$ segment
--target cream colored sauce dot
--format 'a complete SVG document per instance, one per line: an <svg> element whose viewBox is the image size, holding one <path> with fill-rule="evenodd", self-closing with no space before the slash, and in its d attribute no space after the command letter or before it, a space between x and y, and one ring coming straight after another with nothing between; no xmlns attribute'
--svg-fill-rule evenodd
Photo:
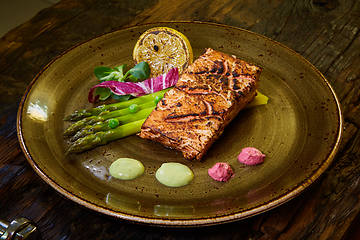
<svg viewBox="0 0 360 240"><path fill-rule="evenodd" d="M140 176L144 173L144 168L143 164L139 161L134 159L128 158L120 158L113 162L109 168L109 172L112 177L123 180L131 180L136 178Z"/></svg>
<svg viewBox="0 0 360 240"><path fill-rule="evenodd" d="M193 180L194 176L194 175L190 168L185 165L178 163L171 162L169 163L163 163L156 173L156 178L158 181L166 186L171 187L180 187L184 186L188 184Z"/></svg>

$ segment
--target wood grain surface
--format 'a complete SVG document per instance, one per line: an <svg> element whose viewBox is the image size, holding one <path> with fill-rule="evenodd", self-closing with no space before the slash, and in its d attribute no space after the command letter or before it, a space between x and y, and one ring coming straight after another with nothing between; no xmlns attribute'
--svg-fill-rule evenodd
<svg viewBox="0 0 360 240"><path fill-rule="evenodd" d="M20 216L29 218L39 226L43 239L233 239L356 239L360 207L360 34L360 1L352 0L235 0L190 0L184 1L168 0L121 0L62 0L57 4L40 12L29 21L10 31L0 41L0 219L9 220ZM193 229L168 229L139 225L108 217L82 207L63 197L41 180L31 168L20 149L16 134L16 116L18 105L26 87L43 66L56 56L70 47L99 35L127 26L143 23L175 20L195 20L220 23L244 28L269 37L286 45L304 56L324 74L334 88L341 102L345 122L344 135L339 152L332 164L322 177L298 197L279 207L263 214L245 220L223 225Z"/></svg>

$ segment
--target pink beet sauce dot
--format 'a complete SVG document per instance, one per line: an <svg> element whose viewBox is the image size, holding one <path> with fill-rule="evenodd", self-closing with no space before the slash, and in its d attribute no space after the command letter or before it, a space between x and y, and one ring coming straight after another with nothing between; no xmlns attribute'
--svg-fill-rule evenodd
<svg viewBox="0 0 360 240"><path fill-rule="evenodd" d="M263 163L265 156L261 151L253 147L246 147L245 149L244 147L238 156L238 161L244 164L249 165L257 165Z"/></svg>
<svg viewBox="0 0 360 240"><path fill-rule="evenodd" d="M217 162L212 168L208 169L208 173L210 177L217 181L225 182L229 180L233 175L234 173L231 167L228 163L221 162Z"/></svg>

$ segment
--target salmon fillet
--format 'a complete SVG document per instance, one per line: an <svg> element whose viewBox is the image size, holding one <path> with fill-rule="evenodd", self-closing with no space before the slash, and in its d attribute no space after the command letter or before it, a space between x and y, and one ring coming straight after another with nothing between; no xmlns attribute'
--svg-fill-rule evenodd
<svg viewBox="0 0 360 240"><path fill-rule="evenodd" d="M164 98L160 101L144 123L139 134L141 138L149 139L160 143L168 147L181 151L185 159L193 160L191 159L201 160L209 148L222 133L231 120L255 97L258 84L261 68L221 52L206 48L206 52L191 64L183 73L180 77L174 88L165 93Z"/></svg>

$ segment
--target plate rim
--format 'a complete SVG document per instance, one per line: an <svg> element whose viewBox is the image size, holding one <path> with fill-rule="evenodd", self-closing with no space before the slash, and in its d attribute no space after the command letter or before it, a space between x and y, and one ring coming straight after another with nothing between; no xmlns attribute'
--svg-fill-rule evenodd
<svg viewBox="0 0 360 240"><path fill-rule="evenodd" d="M280 205L289 201L298 195L320 177L330 165L339 149L343 132L343 117L340 102L333 88L323 74L311 63L303 56L284 44L265 36L242 28L223 24L201 21L162 21L133 25L116 29L110 32L104 33L81 42L67 49L59 54L55 57L39 71L28 85L21 99L18 109L16 122L17 126L17 134L20 146L28 162L38 175L48 184L58 192L67 198L85 207L107 215L138 223L167 227L194 227L207 226L221 224L235 221L251 217L272 209ZM28 95L35 83L42 74L45 71L56 61L70 51L88 42L106 35L142 26L152 25L177 24L202 24L216 26L214 27L228 28L248 33L264 39L271 42L276 45L285 49L290 52L307 65L321 78L329 89L336 104L338 123L337 136L332 148L325 160L306 178L295 186L283 194L271 199L269 201L245 210L225 215L190 219L152 218L139 215L126 213L101 206L82 197L64 188L49 176L38 165L30 153L22 132L22 120L24 105Z"/></svg>

